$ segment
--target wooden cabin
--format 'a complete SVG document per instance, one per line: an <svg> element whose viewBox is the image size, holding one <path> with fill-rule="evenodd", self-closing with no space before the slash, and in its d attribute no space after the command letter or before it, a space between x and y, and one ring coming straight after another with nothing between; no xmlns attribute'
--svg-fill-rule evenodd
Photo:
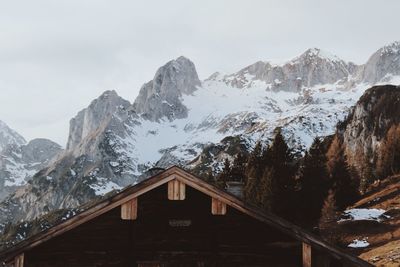
<svg viewBox="0 0 400 267"><path fill-rule="evenodd" d="M142 267L231 266L275 266L284 267L305 266L373 266L368 263L337 248L324 242L319 238L275 215L266 213L245 203L234 196L211 185L178 167L172 167L93 206L72 218L32 237L1 253L0 257L4 266L23 267Z"/></svg>

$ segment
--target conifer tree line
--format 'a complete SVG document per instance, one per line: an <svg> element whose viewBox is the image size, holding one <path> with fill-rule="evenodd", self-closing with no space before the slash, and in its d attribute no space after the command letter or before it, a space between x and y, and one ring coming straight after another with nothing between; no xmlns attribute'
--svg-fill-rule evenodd
<svg viewBox="0 0 400 267"><path fill-rule="evenodd" d="M310 148L301 156L294 154L285 141L280 129L276 129L274 139L269 143L257 143L251 153L247 154L240 153L231 161L226 159L221 173L215 177L210 173L207 179L223 189L228 181L243 182L243 197L245 201L286 218L306 227L318 227L322 229L333 220L333 215L355 202L377 178L381 179L388 176L400 173L400 124L396 124L390 127L375 156L377 158L376 162L371 162L372 152L359 152L360 158L361 172L350 166L347 159L341 135L337 133L333 136L324 139L315 138Z"/></svg>
<svg viewBox="0 0 400 267"><path fill-rule="evenodd" d="M258 142L248 157L240 153L232 162L226 160L222 171L216 178L216 184L221 187L225 186L227 181L243 181L243 197L246 202L260 207L268 212L272 212L306 227L312 228L329 219L336 210L341 210L358 198L358 181L348 165L341 140L336 136L329 142L316 138L308 151L301 157L296 156L287 144L280 129L277 129L273 140L269 144Z"/></svg>

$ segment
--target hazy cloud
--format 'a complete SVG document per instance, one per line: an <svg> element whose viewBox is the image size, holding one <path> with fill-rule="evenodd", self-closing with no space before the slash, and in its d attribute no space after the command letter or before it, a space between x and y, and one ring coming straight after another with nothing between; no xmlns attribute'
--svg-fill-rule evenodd
<svg viewBox="0 0 400 267"><path fill-rule="evenodd" d="M377 49L387 43L400 39L400 30L398 23L399 0L349 0L331 1L305 0L267 1L263 0L235 1L204 0L200 1L175 0L159 1L74 0L62 1L45 0L29 1L2 1L0 5L0 118L27 138L44 137L50 138L64 145L68 132L68 120L106 89L116 89L119 94L132 102L136 96L141 85L152 78L157 68L169 60L184 55L194 61L202 79L216 71L231 72L259 60L290 58L299 54L310 47L320 47L333 53L344 59L362 63Z"/></svg>

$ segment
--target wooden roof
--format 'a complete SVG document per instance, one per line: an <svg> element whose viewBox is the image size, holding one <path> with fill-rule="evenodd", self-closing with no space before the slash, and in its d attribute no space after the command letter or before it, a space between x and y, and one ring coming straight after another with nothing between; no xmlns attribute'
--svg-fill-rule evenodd
<svg viewBox="0 0 400 267"><path fill-rule="evenodd" d="M258 208L244 202L233 195L218 188L206 182L200 178L176 166L173 166L133 186L128 187L119 193L96 204L68 220L63 222L33 236L0 253L0 260L7 261L24 252L41 244L54 237L62 234L115 208L151 190L172 180L176 179L193 188L211 197L219 200L231 207L258 220L271 226L291 236L300 241L311 245L312 247L317 248L330 254L336 258L342 259L357 266L374 266L359 258L348 253L337 247L325 242L315 235L273 214L265 212Z"/></svg>

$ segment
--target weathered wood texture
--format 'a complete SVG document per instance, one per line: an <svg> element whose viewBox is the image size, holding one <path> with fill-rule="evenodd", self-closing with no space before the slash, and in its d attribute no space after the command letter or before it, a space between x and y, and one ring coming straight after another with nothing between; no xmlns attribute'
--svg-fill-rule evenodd
<svg viewBox="0 0 400 267"><path fill-rule="evenodd" d="M227 210L226 204L221 201L221 200L214 198L212 198L211 211L213 215L225 215Z"/></svg>
<svg viewBox="0 0 400 267"><path fill-rule="evenodd" d="M119 267L138 266L138 262L160 262L161 266L261 266L267 262L272 266L301 266L301 243L286 235L254 219L235 210L229 210L225 216L213 216L210 211L212 198L186 186L186 201L167 201L167 183L138 198L138 216L135 221L121 220L121 215L118 207L70 231L41 244L26 253L26 266L33 267L57 267L66 266L70 267L109 266ZM171 221L184 223L175 223L171 224Z"/></svg>
<svg viewBox="0 0 400 267"><path fill-rule="evenodd" d="M130 200L125 203L121 205L121 219L126 220L136 220L137 216L137 202L138 204L137 198L133 198L135 199Z"/></svg>
<svg viewBox="0 0 400 267"><path fill-rule="evenodd" d="M17 267L24 267L24 254L21 254L15 257L14 266Z"/></svg>
<svg viewBox="0 0 400 267"><path fill-rule="evenodd" d="M311 267L312 265L312 249L311 245L304 242L303 243L302 247L303 255L303 267Z"/></svg>
<svg viewBox="0 0 400 267"><path fill-rule="evenodd" d="M185 199L185 195L186 187L184 183L183 182L176 179L172 180L173 181L168 182L168 199L171 200L183 200Z"/></svg>

